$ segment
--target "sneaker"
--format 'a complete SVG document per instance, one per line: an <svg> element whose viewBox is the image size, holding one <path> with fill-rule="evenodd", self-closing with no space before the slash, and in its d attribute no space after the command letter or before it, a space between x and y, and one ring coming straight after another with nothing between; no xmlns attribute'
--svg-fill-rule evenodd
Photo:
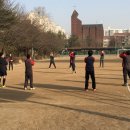
<svg viewBox="0 0 130 130"><path fill-rule="evenodd" d="M87 90L89 89L84 89L85 92L89 91Z"/></svg>
<svg viewBox="0 0 130 130"><path fill-rule="evenodd" d="M27 87L25 87L24 90L27 90Z"/></svg>
<svg viewBox="0 0 130 130"><path fill-rule="evenodd" d="M7 85L3 85L2 88L5 88L6 86Z"/></svg>
<svg viewBox="0 0 130 130"><path fill-rule="evenodd" d="M33 88L30 88L30 90L35 90L34 86Z"/></svg>
<svg viewBox="0 0 130 130"><path fill-rule="evenodd" d="M124 83L123 85L122 83L122 86L126 86L126 87L130 85L128 83Z"/></svg>
<svg viewBox="0 0 130 130"><path fill-rule="evenodd" d="M129 87L129 84L127 82L126 87Z"/></svg>
<svg viewBox="0 0 130 130"><path fill-rule="evenodd" d="M96 91L96 89L93 89L93 91Z"/></svg>

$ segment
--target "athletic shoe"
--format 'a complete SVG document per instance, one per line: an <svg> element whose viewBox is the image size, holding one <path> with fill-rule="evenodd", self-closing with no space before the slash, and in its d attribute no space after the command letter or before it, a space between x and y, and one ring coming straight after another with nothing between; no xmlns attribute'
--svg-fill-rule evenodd
<svg viewBox="0 0 130 130"><path fill-rule="evenodd" d="M122 86L126 86L126 87L130 85L127 83L123 84L122 85Z"/></svg>
<svg viewBox="0 0 130 130"><path fill-rule="evenodd" d="M89 89L84 89L85 92L89 91L87 90Z"/></svg>
<svg viewBox="0 0 130 130"><path fill-rule="evenodd" d="M27 90L27 87L25 87L24 90Z"/></svg>
<svg viewBox="0 0 130 130"><path fill-rule="evenodd" d="M93 89L93 91L96 91L96 89Z"/></svg>
<svg viewBox="0 0 130 130"><path fill-rule="evenodd" d="M7 85L3 85L2 88L5 88L6 86Z"/></svg>
<svg viewBox="0 0 130 130"><path fill-rule="evenodd" d="M34 88L30 88L30 90L34 90L36 88L32 87Z"/></svg>
<svg viewBox="0 0 130 130"><path fill-rule="evenodd" d="M129 87L129 84L127 82L126 87Z"/></svg>

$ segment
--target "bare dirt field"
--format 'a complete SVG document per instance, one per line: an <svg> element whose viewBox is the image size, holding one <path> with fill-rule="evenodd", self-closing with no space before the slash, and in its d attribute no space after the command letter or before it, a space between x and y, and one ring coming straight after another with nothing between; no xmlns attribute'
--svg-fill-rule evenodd
<svg viewBox="0 0 130 130"><path fill-rule="evenodd" d="M121 60L114 56L106 56L105 60L106 62L104 68L100 68L99 65L98 56L96 57L97 61L95 63L95 72L96 78L97 90L96 92L92 92L91 81L90 79L89 92L82 91L84 90L84 77L85 71L84 56L81 57L77 56L76 59L76 67L77 73L72 74L71 70L69 68L69 58L63 57L56 58L56 62L57 68L53 70L53 65L51 69L48 68L49 64L49 60L37 61L33 68L34 72L34 82L35 90L23 90L24 76L24 63L15 65L13 71L8 71L7 82L7 88L0 88L0 130L130 130L130 92L128 92L127 88L122 86L123 81L122 76L122 71Z"/></svg>

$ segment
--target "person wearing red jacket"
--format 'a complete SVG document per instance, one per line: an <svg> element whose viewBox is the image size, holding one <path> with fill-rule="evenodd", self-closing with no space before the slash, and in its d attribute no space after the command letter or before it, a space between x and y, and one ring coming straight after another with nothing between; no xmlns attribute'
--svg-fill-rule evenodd
<svg viewBox="0 0 130 130"><path fill-rule="evenodd" d="M76 73L75 67L76 69L75 64L75 52L72 52L69 54L70 58L70 69L72 66L72 72L75 73Z"/></svg>
<svg viewBox="0 0 130 130"><path fill-rule="evenodd" d="M127 74L130 79L130 51L126 51L128 52L124 52L119 55L120 57L121 59L122 57L122 62L123 72L123 76L124 84L123 82L122 86L129 86L127 80Z"/></svg>

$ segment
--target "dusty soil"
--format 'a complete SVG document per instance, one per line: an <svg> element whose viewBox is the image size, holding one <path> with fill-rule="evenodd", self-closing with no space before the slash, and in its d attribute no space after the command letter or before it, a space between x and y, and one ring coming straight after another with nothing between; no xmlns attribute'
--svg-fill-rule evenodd
<svg viewBox="0 0 130 130"><path fill-rule="evenodd" d="M100 68L98 61L99 57L96 57L97 61L95 64L96 81L97 87L97 91L93 93L91 86L91 79L88 92L83 91L84 87L84 81L85 65L83 61L84 57L85 56L79 57L77 55L76 60L77 58L76 67L77 73L72 74L71 70L69 68L69 58L64 57L56 58L56 62L57 68L53 70L53 65L51 69L48 68L49 64L48 60L37 61L33 68L34 72L34 82L35 90L23 90L24 76L24 64L15 65L13 71L8 71L7 82L7 88L0 88L0 130L130 130L130 94L126 87L121 86L123 82L122 73L121 60L114 56L106 56L105 62L105 68Z"/></svg>

